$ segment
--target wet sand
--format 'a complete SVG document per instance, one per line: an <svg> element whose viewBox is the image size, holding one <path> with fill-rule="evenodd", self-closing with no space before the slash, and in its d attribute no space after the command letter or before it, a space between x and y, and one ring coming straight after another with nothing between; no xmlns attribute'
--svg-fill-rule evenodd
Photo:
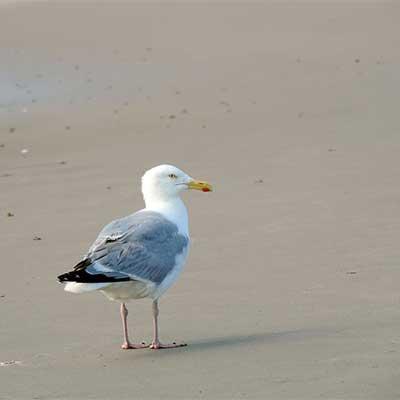
<svg viewBox="0 0 400 400"><path fill-rule="evenodd" d="M400 340L399 295L400 270L399 167L400 139L398 75L400 60L398 44L400 8L393 3L294 3L253 5L205 4L85 4L71 3L1 5L0 12L0 251L2 258L0 293L0 399L395 399L399 397ZM138 183L145 169L161 163L171 163L216 186L214 194L186 193L193 243L188 264L178 283L161 299L161 334L164 340L187 340L189 347L168 351L121 351L122 336L118 306L97 293L80 296L64 293L55 276L75 265L105 223L143 207ZM151 302L144 300L129 303L129 321L132 340L151 340Z"/></svg>

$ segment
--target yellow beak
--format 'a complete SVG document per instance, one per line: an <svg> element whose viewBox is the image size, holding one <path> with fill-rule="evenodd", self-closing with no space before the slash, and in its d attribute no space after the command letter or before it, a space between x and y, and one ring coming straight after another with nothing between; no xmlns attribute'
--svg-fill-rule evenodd
<svg viewBox="0 0 400 400"><path fill-rule="evenodd" d="M200 190L204 192L209 192L213 190L212 186L209 183L202 181L193 180L188 183L188 188L191 189Z"/></svg>

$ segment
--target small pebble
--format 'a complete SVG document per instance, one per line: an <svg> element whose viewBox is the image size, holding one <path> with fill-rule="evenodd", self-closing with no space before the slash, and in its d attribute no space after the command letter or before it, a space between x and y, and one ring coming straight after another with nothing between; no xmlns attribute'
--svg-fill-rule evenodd
<svg viewBox="0 0 400 400"><path fill-rule="evenodd" d="M174 119L177 117L175 115L171 114L170 116L169 114L169 119Z"/></svg>
<svg viewBox="0 0 400 400"><path fill-rule="evenodd" d="M11 212L7 212L7 217L14 217L14 214Z"/></svg>
<svg viewBox="0 0 400 400"><path fill-rule="evenodd" d="M66 130L70 130L71 128L72 127L68 125L66 126L65 127Z"/></svg>
<svg viewBox="0 0 400 400"><path fill-rule="evenodd" d="M12 133L14 133L16 129L17 128L12 127L10 129L9 127L9 132Z"/></svg>
<svg viewBox="0 0 400 400"><path fill-rule="evenodd" d="M63 160L59 162L59 164L64 165L68 164L66 163L68 162Z"/></svg>
<svg viewBox="0 0 400 400"><path fill-rule="evenodd" d="M255 183L263 183L264 182L263 179L257 179L256 178Z"/></svg>
<svg viewBox="0 0 400 400"><path fill-rule="evenodd" d="M0 144L0 148L4 148L5 146L5 144Z"/></svg>
<svg viewBox="0 0 400 400"><path fill-rule="evenodd" d="M111 190L111 186L107 186L106 189Z"/></svg>
<svg viewBox="0 0 400 400"><path fill-rule="evenodd" d="M357 271L350 271L346 272L346 274L352 275L357 274Z"/></svg>
<svg viewBox="0 0 400 400"><path fill-rule="evenodd" d="M360 58L359 60L358 58L354 60L356 64L357 63L360 63Z"/></svg>
<svg viewBox="0 0 400 400"><path fill-rule="evenodd" d="M22 155L25 155L29 153L29 150L27 149L22 149L21 152Z"/></svg>
<svg viewBox="0 0 400 400"><path fill-rule="evenodd" d="M33 239L33 240L38 241L42 240L42 238L38 236L34 236Z"/></svg>

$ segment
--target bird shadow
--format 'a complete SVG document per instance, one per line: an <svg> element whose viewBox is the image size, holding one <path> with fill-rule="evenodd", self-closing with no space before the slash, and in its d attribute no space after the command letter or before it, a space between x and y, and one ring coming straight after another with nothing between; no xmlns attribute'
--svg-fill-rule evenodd
<svg viewBox="0 0 400 400"><path fill-rule="evenodd" d="M237 348L255 345L261 345L279 343L287 343L305 340L316 337L323 337L333 333L326 329L300 329L296 330L292 330L273 332L267 332L248 334L223 336L205 339L197 340L189 342L187 346L173 349L162 350L155 352L151 351L141 353L142 356L149 356L157 354L158 357L163 357L169 355L186 354L190 354L194 352L204 352L210 350L221 350L227 348Z"/></svg>
<svg viewBox="0 0 400 400"><path fill-rule="evenodd" d="M267 332L244 335L235 335L212 338L196 341L189 343L187 349L190 350L199 351L209 349L245 346L255 344L264 344L280 342L288 342L301 340L326 333L326 330L318 329L300 329L296 330L292 330L275 332Z"/></svg>

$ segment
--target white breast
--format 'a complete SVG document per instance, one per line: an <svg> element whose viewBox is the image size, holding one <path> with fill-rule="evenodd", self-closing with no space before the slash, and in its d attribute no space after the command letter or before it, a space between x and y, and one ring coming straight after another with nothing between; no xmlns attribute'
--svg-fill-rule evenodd
<svg viewBox="0 0 400 400"><path fill-rule="evenodd" d="M178 278L181 273L186 262L187 258L189 252L190 242L188 242L188 246L184 249L184 251L177 256L175 260L175 266L173 269L166 277L161 283L161 284L156 287L154 291L150 296L152 299L156 299L160 297Z"/></svg>

